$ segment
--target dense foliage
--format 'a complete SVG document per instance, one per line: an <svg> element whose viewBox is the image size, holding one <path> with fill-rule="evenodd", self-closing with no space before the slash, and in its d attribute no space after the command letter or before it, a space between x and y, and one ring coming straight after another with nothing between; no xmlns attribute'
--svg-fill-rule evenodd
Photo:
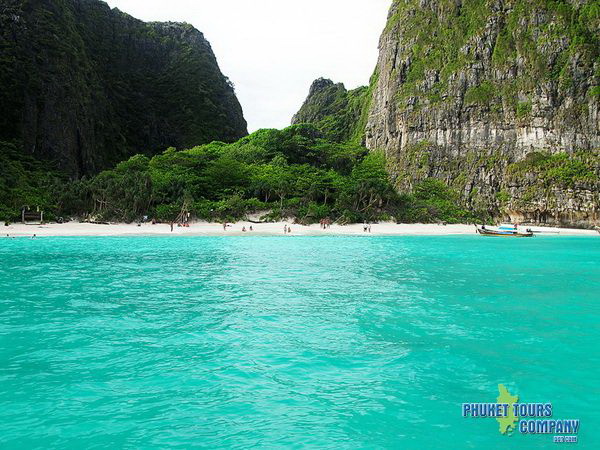
<svg viewBox="0 0 600 450"><path fill-rule="evenodd" d="M15 220L19 218L23 207L40 208L49 212L52 219L52 213L57 212L56 197L56 193L62 189L68 181L64 175L55 170L49 170L48 163L43 163L23 154L22 150L17 144L0 141L0 220Z"/></svg>
<svg viewBox="0 0 600 450"><path fill-rule="evenodd" d="M136 221L145 216L161 221L174 221L182 211L191 213L192 217L208 220L236 220L256 212L264 221L292 217L301 223L314 223L326 217L341 223L387 220L432 222L439 221L455 222L472 220L471 215L458 207L458 194L437 180L427 180L417 186L414 195L399 195L392 186L386 170L384 155L350 143L335 143L325 139L318 129L310 125L296 125L283 130L261 130L232 144L216 142L181 151L172 148L151 158L144 155L137 155L94 177L68 182L56 172L44 172L38 163L29 159L16 157L19 153L13 144L2 145L5 160L0 211L4 219L15 220L22 205L42 206L50 217L86 216L94 220L109 221Z"/></svg>

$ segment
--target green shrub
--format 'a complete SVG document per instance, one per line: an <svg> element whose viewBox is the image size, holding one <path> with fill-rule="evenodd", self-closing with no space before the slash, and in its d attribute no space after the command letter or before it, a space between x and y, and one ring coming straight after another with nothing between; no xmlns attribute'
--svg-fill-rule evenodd
<svg viewBox="0 0 600 450"><path fill-rule="evenodd" d="M521 177L528 173L536 175L536 180L540 185L549 186L556 184L566 187L572 187L577 183L583 182L592 183L600 181L597 170L600 165L600 157L596 154L585 152L580 152L572 154L563 153L551 154L547 152L531 152L521 161L510 165L507 170L510 174Z"/></svg>
<svg viewBox="0 0 600 450"><path fill-rule="evenodd" d="M530 116L532 111L532 105L531 101L528 101L524 102L519 102L517 105L516 110L516 114L517 118L522 119L526 118Z"/></svg>
<svg viewBox="0 0 600 450"><path fill-rule="evenodd" d="M404 209L405 213L400 216L401 221L430 223L435 222L458 223L472 222L479 219L478 215L464 209L460 205L460 197L457 191L453 189L440 180L432 178L428 178L415 186L413 195L408 198L408 206Z"/></svg>
<svg viewBox="0 0 600 450"><path fill-rule="evenodd" d="M469 88L465 94L465 103L470 104L475 104L486 105L490 103L493 99L495 94L495 88L493 84L489 81L483 81L480 85Z"/></svg>

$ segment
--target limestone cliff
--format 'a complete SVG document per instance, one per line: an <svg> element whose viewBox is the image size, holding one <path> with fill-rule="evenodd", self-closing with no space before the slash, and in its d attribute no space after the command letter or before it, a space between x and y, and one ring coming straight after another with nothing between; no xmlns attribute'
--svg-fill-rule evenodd
<svg viewBox="0 0 600 450"><path fill-rule="evenodd" d="M385 148L396 185L401 189L410 189L415 182L427 177L438 177L458 189L468 206L515 220L581 226L588 226L598 221L600 160L599 84L600 78L599 39L600 1L486 0L403 0L392 3L388 23L380 41L380 53L364 142L370 149Z"/></svg>
<svg viewBox="0 0 600 450"><path fill-rule="evenodd" d="M154 154L170 146L188 147L216 140L233 141L247 134L245 120L231 84L222 74L209 44L201 33L190 25L177 23L143 23L97 0L4 0L0 5L0 140L18 142L25 152L39 159L51 160L74 177L95 173L137 153Z"/></svg>

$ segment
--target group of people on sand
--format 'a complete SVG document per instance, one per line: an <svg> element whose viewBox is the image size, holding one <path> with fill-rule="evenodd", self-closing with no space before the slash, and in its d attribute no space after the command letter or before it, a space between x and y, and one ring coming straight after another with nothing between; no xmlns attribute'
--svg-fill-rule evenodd
<svg viewBox="0 0 600 450"><path fill-rule="evenodd" d="M286 224L284 226L284 234L291 234L292 232L292 231L291 227Z"/></svg>
<svg viewBox="0 0 600 450"><path fill-rule="evenodd" d="M244 232L250 232L254 231L253 227L251 224L247 229L245 225L244 224L241 231ZM223 222L222 225L224 231L227 231L227 228L232 227L233 225L226 222Z"/></svg>
<svg viewBox="0 0 600 450"><path fill-rule="evenodd" d="M363 225L363 231L366 233L371 233L371 224L365 223Z"/></svg>
<svg viewBox="0 0 600 450"><path fill-rule="evenodd" d="M327 218L325 218L320 220L320 228L323 229L328 229L330 228L332 223L331 219Z"/></svg>

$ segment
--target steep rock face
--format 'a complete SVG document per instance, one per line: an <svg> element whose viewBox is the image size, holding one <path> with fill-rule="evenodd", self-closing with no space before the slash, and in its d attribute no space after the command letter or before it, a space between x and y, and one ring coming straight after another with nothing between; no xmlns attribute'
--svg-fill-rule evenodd
<svg viewBox="0 0 600 450"><path fill-rule="evenodd" d="M600 1L490 0L396 0L392 5L387 26L380 40L380 55L376 71L365 139L366 147L384 149L390 163L390 170L399 189L410 190L416 181L429 177L441 178L459 190L465 203L472 208L525 221L589 227L598 221L600 160L600 125L599 102L600 61L599 57ZM571 155L564 158L551 156L562 152Z"/></svg>
<svg viewBox="0 0 600 450"><path fill-rule="evenodd" d="M188 24L170 23L143 23L97 0L6 0L0 7L0 101L3 109L0 121L0 140L19 140L27 152L38 158L54 160L63 169L77 177L109 167L135 153L153 154L170 146L183 147L196 145L216 140L233 141L247 134L246 123L231 84L222 74L210 46L201 33Z"/></svg>

